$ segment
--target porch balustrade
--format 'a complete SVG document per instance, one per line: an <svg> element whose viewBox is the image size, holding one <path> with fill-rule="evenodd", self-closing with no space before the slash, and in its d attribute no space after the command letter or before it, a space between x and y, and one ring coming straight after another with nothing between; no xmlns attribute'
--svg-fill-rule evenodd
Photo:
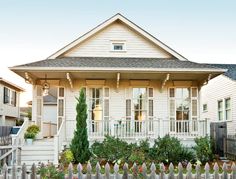
<svg viewBox="0 0 236 179"><path fill-rule="evenodd" d="M110 118L109 120L89 120L88 125L88 135L90 140L101 140L107 135L116 137L127 140L132 139L136 140L137 139L147 139L145 138L154 139L164 136L164 135L169 134L176 137L183 138L188 138L188 137L192 138L200 136L205 136L207 132L207 124L206 120L165 120L161 119L153 118L146 120L139 121L130 119L130 118L126 119L122 119L118 120Z"/></svg>

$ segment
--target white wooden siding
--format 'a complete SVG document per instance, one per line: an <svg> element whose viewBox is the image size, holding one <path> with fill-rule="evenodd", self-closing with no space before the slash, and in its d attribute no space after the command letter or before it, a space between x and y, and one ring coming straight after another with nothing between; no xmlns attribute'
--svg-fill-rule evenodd
<svg viewBox="0 0 236 179"><path fill-rule="evenodd" d="M221 75L211 80L206 86L202 87L201 92L201 102L200 109L202 114L202 118L208 118L212 121L218 121L218 105L217 101L222 99L224 101L225 98L231 98L231 116L232 120L227 122L227 126L228 134L235 134L236 132L236 86L236 82L223 75ZM203 104L207 104L208 111L204 112L203 109ZM223 113L225 119L225 111L223 106Z"/></svg>
<svg viewBox="0 0 236 179"><path fill-rule="evenodd" d="M63 56L69 57L90 56L97 57L95 56L106 57L149 57L164 58L168 58L172 57L171 55L159 47L135 32L127 27L127 26L119 22L115 22L100 32L93 36L89 39L83 42L70 51L65 53ZM115 41L124 41L126 45L126 52L117 52L111 51L111 41Z"/></svg>

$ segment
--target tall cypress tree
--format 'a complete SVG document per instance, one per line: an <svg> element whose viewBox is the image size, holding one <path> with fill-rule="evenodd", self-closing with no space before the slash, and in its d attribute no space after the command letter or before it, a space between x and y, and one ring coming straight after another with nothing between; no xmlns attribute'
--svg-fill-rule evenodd
<svg viewBox="0 0 236 179"><path fill-rule="evenodd" d="M89 160L90 156L89 145L87 131L87 121L86 123L87 117L87 108L86 101L85 97L84 90L81 90L80 93L79 99L77 98L76 97L77 101L76 109L77 113L76 120L76 129L74 132L74 136L70 145L70 148L73 154L76 163L84 163Z"/></svg>

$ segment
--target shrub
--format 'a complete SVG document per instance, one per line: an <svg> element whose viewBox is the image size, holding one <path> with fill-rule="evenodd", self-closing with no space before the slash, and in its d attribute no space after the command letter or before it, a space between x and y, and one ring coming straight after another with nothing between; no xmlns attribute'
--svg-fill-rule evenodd
<svg viewBox="0 0 236 179"><path fill-rule="evenodd" d="M31 132L27 132L24 134L24 138L27 139L35 139L36 135L36 134Z"/></svg>
<svg viewBox="0 0 236 179"><path fill-rule="evenodd" d="M37 171L40 176L40 178L45 179L64 179L65 177L63 171L61 171L58 169L52 164L48 164L47 166L41 166L38 171Z"/></svg>
<svg viewBox="0 0 236 179"><path fill-rule="evenodd" d="M100 160L104 160L104 158L107 162L111 162L114 163L120 160L125 161L127 161L130 155L131 155L132 147L134 145L130 144L130 145L126 142L121 140L121 139L109 136L106 136L103 142L102 143L96 142L91 146L91 149L94 156L92 157L96 157L100 159Z"/></svg>
<svg viewBox="0 0 236 179"><path fill-rule="evenodd" d="M197 157L198 161L199 160L204 164L209 161L212 161L213 159L213 154L212 150L211 141L209 137L207 136L205 137L195 138L195 141L196 145L192 148L195 150Z"/></svg>
<svg viewBox="0 0 236 179"><path fill-rule="evenodd" d="M61 162L64 166L67 165L74 160L73 153L72 154L71 150L68 149L64 151L60 154L60 164Z"/></svg>
<svg viewBox="0 0 236 179"><path fill-rule="evenodd" d="M136 151L132 151L132 152L128 159L129 163L133 164L135 162L140 165L145 162L145 153L143 151L137 150Z"/></svg>
<svg viewBox="0 0 236 179"><path fill-rule="evenodd" d="M39 133L40 130L38 126L36 125L32 125L28 127L27 130L28 133L32 133L36 134Z"/></svg>
<svg viewBox="0 0 236 179"><path fill-rule="evenodd" d="M162 138L158 138L155 142L153 147L150 151L150 156L152 157L159 162L168 163L173 162L171 163L178 164L179 162L188 161L192 161L192 159L196 158L194 157L194 153L190 151L182 145L178 139L174 137L169 137L171 136L167 135Z"/></svg>
<svg viewBox="0 0 236 179"><path fill-rule="evenodd" d="M91 155L89 148L89 145L87 131L87 108L86 101L85 97L84 90L81 90L80 93L79 99L77 98L76 97L77 101L76 109L77 113L76 118L76 129L74 132L74 136L71 143L70 148L70 149L73 154L75 162L79 163L84 163L89 160L89 159Z"/></svg>

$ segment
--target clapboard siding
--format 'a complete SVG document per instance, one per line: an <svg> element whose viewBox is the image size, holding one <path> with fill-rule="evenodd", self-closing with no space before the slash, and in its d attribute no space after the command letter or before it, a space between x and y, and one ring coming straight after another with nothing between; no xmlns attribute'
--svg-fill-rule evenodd
<svg viewBox="0 0 236 179"><path fill-rule="evenodd" d="M112 57L143 57L170 58L171 55L159 47L135 32L127 27L127 26L123 24L118 22L114 22L114 23L104 29L85 41L78 45L70 51L66 52L63 56L70 57L89 56ZM125 41L126 45L126 52L111 52L111 40L120 40Z"/></svg>
<svg viewBox="0 0 236 179"><path fill-rule="evenodd" d="M223 100L226 98L230 97L231 99L231 103L232 121L227 121L227 126L228 134L235 134L236 132L236 92L235 94L236 88L236 82L223 75L221 75L211 80L206 86L202 87L201 94L201 107L202 117L204 118L208 118L212 121L218 121L218 108L217 104L218 100ZM207 104L208 108L208 112L203 112L203 104ZM224 116L225 118L225 113Z"/></svg>

